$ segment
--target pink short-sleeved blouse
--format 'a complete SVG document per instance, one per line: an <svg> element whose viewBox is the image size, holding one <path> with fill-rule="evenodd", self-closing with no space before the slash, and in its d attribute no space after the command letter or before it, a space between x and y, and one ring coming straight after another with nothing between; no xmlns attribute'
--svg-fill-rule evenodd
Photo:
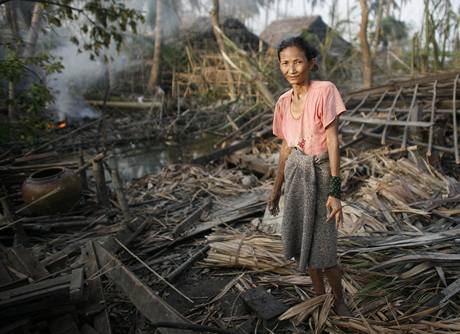
<svg viewBox="0 0 460 334"><path fill-rule="evenodd" d="M293 90L292 89L281 95L276 104L273 120L273 132L275 136L286 140L289 147L297 147L306 154L311 155L317 155L323 152L327 151L326 128L335 118L346 110L344 103L338 90L332 82L328 81L311 81L305 101L304 109L300 117L296 120L292 115L290 109Z"/></svg>

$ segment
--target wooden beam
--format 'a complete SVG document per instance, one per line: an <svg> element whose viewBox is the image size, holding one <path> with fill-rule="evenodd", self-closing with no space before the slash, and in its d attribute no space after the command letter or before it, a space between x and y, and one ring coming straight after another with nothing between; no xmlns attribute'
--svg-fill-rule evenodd
<svg viewBox="0 0 460 334"><path fill-rule="evenodd" d="M360 108L366 101L369 96L369 93L365 95L360 102L352 111L348 113L350 115L348 116L353 116ZM340 131L347 123L345 122L341 122L338 129Z"/></svg>
<svg viewBox="0 0 460 334"><path fill-rule="evenodd" d="M363 117L341 116L340 118L347 121L352 122L366 124L384 125L389 126L399 126L404 127L408 126L421 127L431 127L433 123L427 122L423 122L413 121L415 122L407 121L387 120L383 119L379 119Z"/></svg>
<svg viewBox="0 0 460 334"><path fill-rule="evenodd" d="M454 149L451 147L446 147L438 145L432 145L433 148L441 152L454 153ZM428 144L417 140L408 140L408 144L411 145L415 145L425 147L429 146L428 145ZM376 138L381 138L381 134L373 133L371 129L370 131L363 131L363 134L369 137ZM391 136L387 136L386 138L391 141L398 143L401 143L402 139L402 138ZM344 129L343 132L353 134L355 130Z"/></svg>
<svg viewBox="0 0 460 334"><path fill-rule="evenodd" d="M193 164L205 164L211 161L219 159L236 151L251 145L252 141L252 137L241 141L228 147L218 150L207 155L202 156L194 159L192 161Z"/></svg>
<svg viewBox="0 0 460 334"><path fill-rule="evenodd" d="M193 225L200 217L203 212L204 211L209 209L212 205L212 202L209 198L205 203L198 208L191 214L182 221L177 225L175 227L173 230L172 235L176 237L183 232L189 228L193 226Z"/></svg>
<svg viewBox="0 0 460 334"><path fill-rule="evenodd" d="M392 82L385 85L377 86L368 89L364 89L354 92L349 96L353 98L358 98L366 94L370 93L374 94L382 92L389 88L394 87L399 87L408 88L413 87L416 83L423 84L430 84L435 81L449 81L453 79L460 72L458 70L451 73L442 74L438 74L430 76L427 76L420 78Z"/></svg>
<svg viewBox="0 0 460 334"><path fill-rule="evenodd" d="M387 115L387 122L389 122L393 113L398 99L401 93L403 88L401 87L396 94L391 107L390 108ZM386 141L386 135L388 127L388 124L385 124L384 128L382 132L381 143L383 145L385 145Z"/></svg>
<svg viewBox="0 0 460 334"><path fill-rule="evenodd" d="M386 96L388 92L388 90L385 90L377 102L371 110L369 114L366 115L369 116L370 116L374 114L378 109L378 108ZM360 128L353 137L353 140L357 139L363 130L364 128L364 124L362 124ZM343 116L347 116L348 115L343 115L339 118L343 120Z"/></svg>
<svg viewBox="0 0 460 334"><path fill-rule="evenodd" d="M140 312L149 320L154 323L164 321L179 323L189 323L189 321L179 313L165 301L156 295L153 290L146 285L134 274L130 271L114 256L105 249L102 245L95 243L95 251L98 261L102 267L106 268L104 275L123 291ZM160 332L164 334L192 334L192 331L172 329L161 329Z"/></svg>
<svg viewBox="0 0 460 334"><path fill-rule="evenodd" d="M94 243L90 240L82 249L82 254L84 254L86 261L85 269L87 281L88 293L88 305L91 306L95 304L100 304L104 305L105 301L101 282L99 276L100 267L96 257ZM106 308L99 312L94 316L93 323L94 328L101 334L111 334L110 320Z"/></svg>
<svg viewBox="0 0 460 334"><path fill-rule="evenodd" d="M412 120L412 115L414 114L414 110L415 104L417 100L417 95L419 84L417 83L414 89L414 91L411 103L409 110L409 113L407 117L406 122L404 129L403 138L401 146L401 148L405 148L407 144L407 140L408 130L409 126L415 126L410 124Z"/></svg>
<svg viewBox="0 0 460 334"><path fill-rule="evenodd" d="M99 204L103 206L107 206L107 208L110 204L108 194L108 189L106 183L102 161L97 160L93 160L92 162L92 166L93 174L95 180L96 186L96 191L98 203Z"/></svg>

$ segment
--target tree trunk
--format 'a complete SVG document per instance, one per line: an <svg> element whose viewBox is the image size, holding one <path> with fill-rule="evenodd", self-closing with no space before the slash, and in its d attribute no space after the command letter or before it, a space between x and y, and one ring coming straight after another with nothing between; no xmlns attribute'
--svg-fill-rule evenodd
<svg viewBox="0 0 460 334"><path fill-rule="evenodd" d="M149 90L152 91L158 85L159 69L161 53L161 27L162 5L162 0L156 0L156 12L155 35L155 42L153 60L150 77L149 79L148 86Z"/></svg>
<svg viewBox="0 0 460 334"><path fill-rule="evenodd" d="M12 44L16 55L20 55L20 42L21 42L18 25L17 18L17 11L16 4L12 2L8 2L6 5L6 13L7 21L13 36L14 40ZM11 124L15 116L15 86L13 81L8 81L8 97L9 101L8 108L8 119Z"/></svg>
<svg viewBox="0 0 460 334"><path fill-rule="evenodd" d="M43 11L43 4L38 2L34 4L32 17L30 26L29 31L27 36L25 54L24 52L25 57L31 57L34 55L37 42L40 25L41 20Z"/></svg>
<svg viewBox="0 0 460 334"><path fill-rule="evenodd" d="M383 13L383 1L379 1L376 15L375 24L375 30L374 39L372 44L372 48L371 52L376 53L378 48L380 35L381 25L381 21Z"/></svg>
<svg viewBox="0 0 460 334"><path fill-rule="evenodd" d="M219 49L222 54L225 52L225 48L223 40L221 35L216 31L216 27L219 27L219 0L213 0L213 7L210 13L213 30ZM230 67L228 63L224 59L224 63L227 80L228 87L229 91L228 90L229 95L232 100L236 98L234 86L234 82Z"/></svg>
<svg viewBox="0 0 460 334"><path fill-rule="evenodd" d="M17 12L16 3L12 2L8 2L7 4L6 2L6 13L7 21L8 23L14 39L14 43L13 43L16 52L19 52L20 37L17 18Z"/></svg>
<svg viewBox="0 0 460 334"><path fill-rule="evenodd" d="M371 87L372 83L372 61L370 49L368 39L367 32L369 16L369 11L368 7L367 0L360 0L361 12L361 19L359 35L360 42L361 48L361 53L363 69L363 84L365 88Z"/></svg>
<svg viewBox="0 0 460 334"><path fill-rule="evenodd" d="M446 56L447 46L447 39L448 41L450 34L451 36L451 29L452 25L450 24L451 20L451 8L450 3L446 3L445 6L444 22L441 23L443 27L442 36L442 42L441 55L440 64L441 68L444 68Z"/></svg>

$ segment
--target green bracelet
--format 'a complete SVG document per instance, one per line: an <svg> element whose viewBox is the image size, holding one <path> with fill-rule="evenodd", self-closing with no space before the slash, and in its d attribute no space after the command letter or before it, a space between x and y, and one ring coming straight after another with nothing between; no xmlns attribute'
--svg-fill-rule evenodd
<svg viewBox="0 0 460 334"><path fill-rule="evenodd" d="M331 182L329 195L339 199L341 198L341 180L339 176L332 176L331 178Z"/></svg>

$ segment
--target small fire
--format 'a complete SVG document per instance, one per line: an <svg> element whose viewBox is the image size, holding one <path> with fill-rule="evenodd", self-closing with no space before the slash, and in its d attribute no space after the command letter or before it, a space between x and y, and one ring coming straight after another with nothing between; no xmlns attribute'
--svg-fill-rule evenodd
<svg viewBox="0 0 460 334"><path fill-rule="evenodd" d="M67 127L67 121L65 120L63 120L56 123L50 122L49 121L47 125L48 129L54 129L54 128L58 129L62 129Z"/></svg>
<svg viewBox="0 0 460 334"><path fill-rule="evenodd" d="M65 119L64 121L62 121L58 122L57 127L58 128L62 129L66 127L67 127L67 123Z"/></svg>

